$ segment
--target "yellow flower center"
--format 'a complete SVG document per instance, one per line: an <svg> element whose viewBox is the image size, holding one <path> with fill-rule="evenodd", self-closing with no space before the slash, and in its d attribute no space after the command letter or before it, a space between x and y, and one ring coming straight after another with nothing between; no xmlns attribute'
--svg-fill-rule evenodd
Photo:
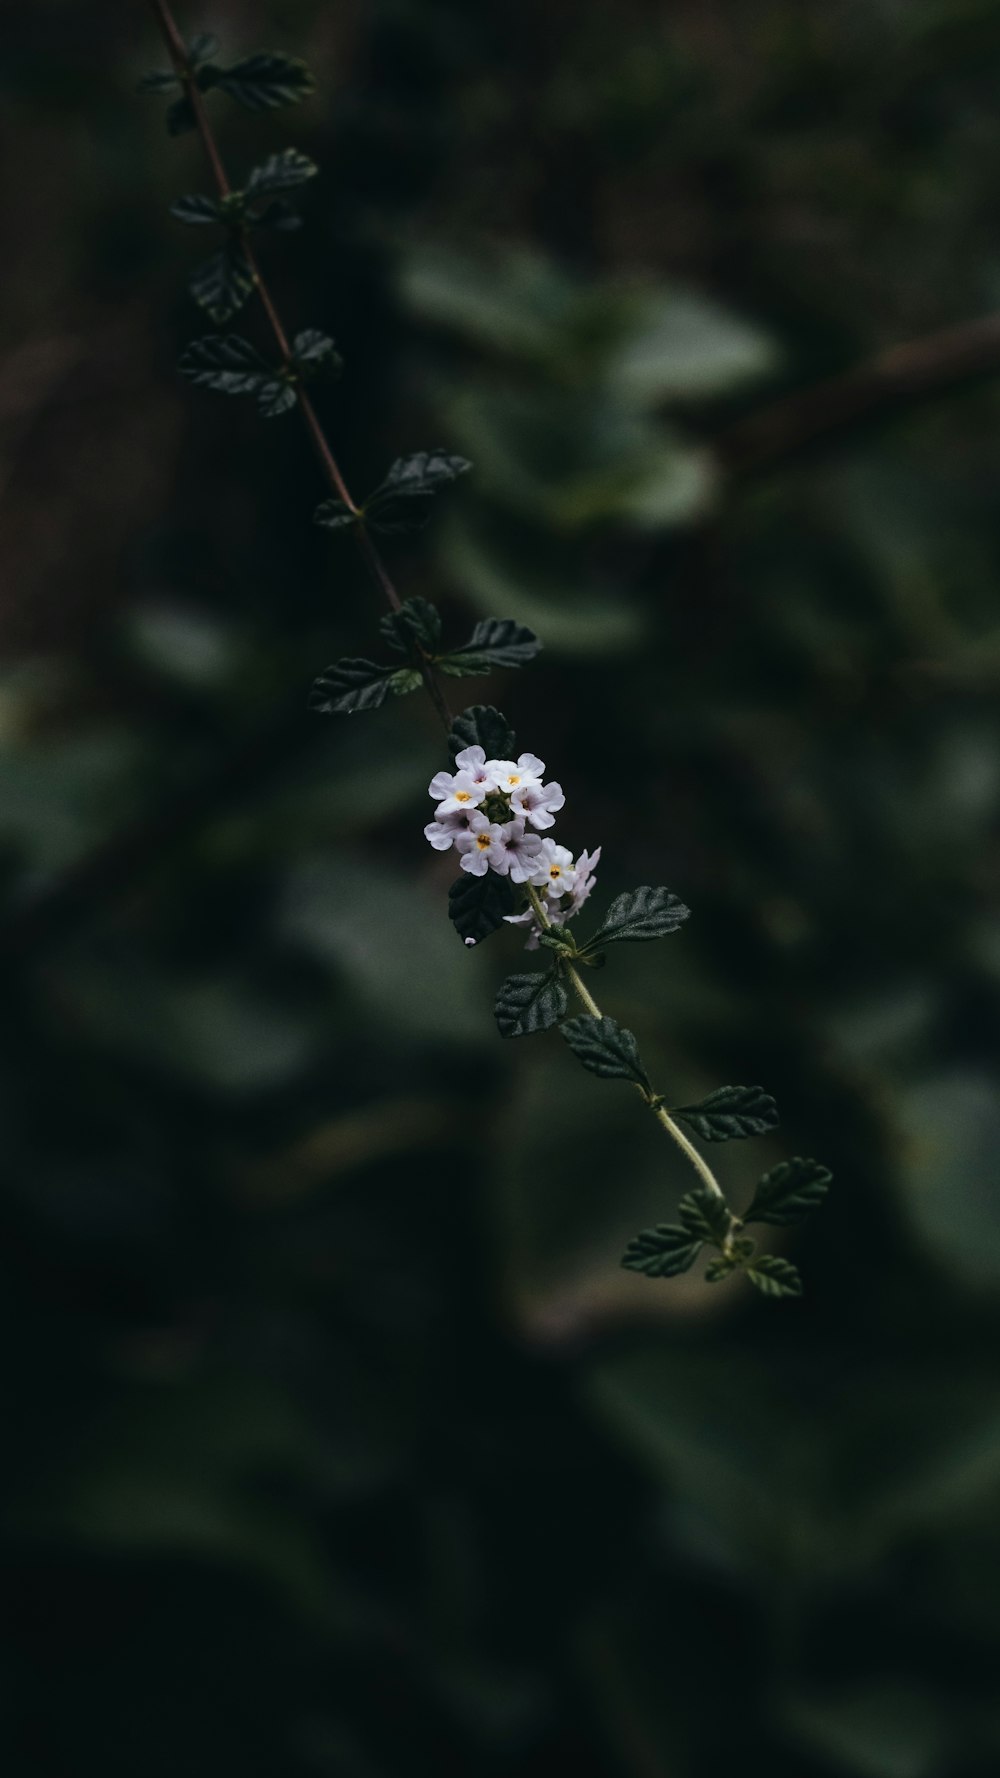
<svg viewBox="0 0 1000 1778"><path fill-rule="evenodd" d="M558 879L562 875L561 868L557 865L552 865L549 871L549 875L552 880Z"/></svg>
<svg viewBox="0 0 1000 1778"><path fill-rule="evenodd" d="M518 785L521 781L521 776L518 774L509 774L506 781L510 785Z"/></svg>
<svg viewBox="0 0 1000 1778"><path fill-rule="evenodd" d="M455 800L462 803L469 802L471 799L470 793L463 791L454 792Z"/></svg>
<svg viewBox="0 0 1000 1778"><path fill-rule="evenodd" d="M476 844L480 850L487 850L491 844L491 836L487 833L480 833L476 838Z"/></svg>

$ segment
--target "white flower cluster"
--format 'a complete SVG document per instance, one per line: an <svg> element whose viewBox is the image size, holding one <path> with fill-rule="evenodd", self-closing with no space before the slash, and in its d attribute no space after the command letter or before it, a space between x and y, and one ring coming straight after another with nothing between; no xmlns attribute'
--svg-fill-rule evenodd
<svg viewBox="0 0 1000 1778"><path fill-rule="evenodd" d="M461 856L461 869L478 877L490 869L520 885L533 885L547 896L546 914L550 925L562 925L580 910L593 888L600 847L575 859L568 849L538 834L554 825L555 815L566 803L559 783L543 783L544 763L534 754L522 753L516 761L487 759L483 747L474 745L457 754L454 773L440 772L432 779L428 792L436 801L435 819L424 828L425 836L436 851L455 849ZM530 905L520 914L504 916L509 923L530 927L526 948L536 949L542 928Z"/></svg>

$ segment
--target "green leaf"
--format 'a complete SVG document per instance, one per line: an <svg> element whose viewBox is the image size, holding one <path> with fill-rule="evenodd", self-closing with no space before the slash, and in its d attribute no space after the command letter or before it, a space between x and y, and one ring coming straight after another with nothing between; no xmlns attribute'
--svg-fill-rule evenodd
<svg viewBox="0 0 1000 1778"><path fill-rule="evenodd" d="M556 1024L565 1013L567 1005L566 990L555 971L545 975L534 973L518 974L508 977L499 990L495 1004L495 1016L501 1036L509 1038L545 1030Z"/></svg>
<svg viewBox="0 0 1000 1778"><path fill-rule="evenodd" d="M832 1176L829 1170L819 1162L810 1158L794 1157L768 1171L759 1182L752 1202L742 1219L745 1223L758 1222L779 1226L791 1225L800 1221L821 1203L827 1193Z"/></svg>
<svg viewBox="0 0 1000 1778"><path fill-rule="evenodd" d="M398 611L391 611L382 617L379 624L380 633L390 648L397 654L409 655L415 645L433 653L440 639L441 629L441 617L435 606L424 598L417 596L405 600Z"/></svg>
<svg viewBox="0 0 1000 1778"><path fill-rule="evenodd" d="M320 503L314 511L313 522L325 528L334 529L344 528L357 523L358 515L347 506L342 500L331 497Z"/></svg>
<svg viewBox="0 0 1000 1778"><path fill-rule="evenodd" d="M136 92L162 93L172 90L180 84L178 76L171 70L149 70L142 75L136 85Z"/></svg>
<svg viewBox="0 0 1000 1778"><path fill-rule="evenodd" d="M192 342L179 360L178 368L183 375L198 386L205 387L227 395L258 395L262 387L273 378L273 373L250 343L236 335L209 335Z"/></svg>
<svg viewBox="0 0 1000 1778"><path fill-rule="evenodd" d="M612 904L599 931L583 948L588 952L608 943L655 940L673 931L689 916L690 910L674 895L664 888L643 886L619 895Z"/></svg>
<svg viewBox="0 0 1000 1778"><path fill-rule="evenodd" d="M253 198L285 192L302 186L318 173L318 166L309 156L294 148L288 148L271 155L252 170L246 182L246 195Z"/></svg>
<svg viewBox="0 0 1000 1778"><path fill-rule="evenodd" d="M399 532L422 528L426 518L426 509L423 503L446 485L471 468L469 461L440 450L434 450L395 460L385 479L366 500L366 509L375 528L390 532ZM417 503L415 510L408 510L413 502Z"/></svg>
<svg viewBox="0 0 1000 1778"><path fill-rule="evenodd" d="M745 1269L745 1275L762 1294L772 1297L800 1297L803 1293L801 1277L796 1265L777 1255L765 1254L756 1258Z"/></svg>
<svg viewBox="0 0 1000 1778"><path fill-rule="evenodd" d="M711 1142L760 1135L777 1127L779 1122L776 1103L760 1086L723 1086L695 1105L673 1108L671 1114L685 1122L702 1141Z"/></svg>
<svg viewBox="0 0 1000 1778"><path fill-rule="evenodd" d="M647 1092L651 1091L649 1081L640 1061L636 1039L631 1031L619 1025L615 1019L609 1016L595 1017L583 1015L569 1020L561 1026L561 1033L574 1054L584 1067L602 1078L618 1078L633 1082Z"/></svg>
<svg viewBox="0 0 1000 1778"><path fill-rule="evenodd" d="M219 223L221 213L219 201L207 194L189 194L178 199L170 207L170 214L176 219L185 223L199 225Z"/></svg>
<svg viewBox="0 0 1000 1778"><path fill-rule="evenodd" d="M189 288L196 302L219 324L225 324L242 308L254 286L254 277L243 253L235 242L229 242L196 269L190 280Z"/></svg>
<svg viewBox="0 0 1000 1778"><path fill-rule="evenodd" d="M480 943L499 927L506 915L514 910L515 896L509 878L500 876L490 869L479 878L463 871L449 889L449 916L458 934L468 946Z"/></svg>
<svg viewBox="0 0 1000 1778"><path fill-rule="evenodd" d="M197 33L187 44L187 52L189 60L196 68L207 61L218 52L219 44L218 40L211 32Z"/></svg>
<svg viewBox="0 0 1000 1778"><path fill-rule="evenodd" d="M723 1199L704 1187L698 1187L684 1196L677 1209L681 1222L693 1238L721 1243L728 1235L731 1223L730 1213Z"/></svg>
<svg viewBox="0 0 1000 1778"><path fill-rule="evenodd" d="M172 138L193 131L196 127L196 119L188 94L184 92L168 109L166 115L167 132Z"/></svg>
<svg viewBox="0 0 1000 1778"><path fill-rule="evenodd" d="M389 681L389 688L393 695L399 696L408 694L418 689L422 683L422 676L419 670L411 667L404 667L392 671Z"/></svg>
<svg viewBox="0 0 1000 1778"><path fill-rule="evenodd" d="M258 407L262 418L276 417L294 408L298 398L293 384L282 374L272 374L258 392Z"/></svg>
<svg viewBox="0 0 1000 1778"><path fill-rule="evenodd" d="M705 1282L712 1284L720 1282L730 1276L738 1269L738 1262L732 1257L725 1255L720 1255L711 1261L705 1271Z"/></svg>
<svg viewBox="0 0 1000 1778"><path fill-rule="evenodd" d="M334 664L313 682L308 699L308 708L317 713L351 713L381 706L389 692L395 669L377 664L363 658L346 658Z"/></svg>
<svg viewBox="0 0 1000 1778"><path fill-rule="evenodd" d="M500 620L489 618L478 623L467 643L441 658L438 664L445 673L459 677L488 673L494 667L517 668L527 663L537 655L542 645L533 631L509 619Z"/></svg>
<svg viewBox="0 0 1000 1778"><path fill-rule="evenodd" d="M343 363L331 338L318 330L308 329L295 334L292 344L292 356L295 369L303 378L309 378L322 373L338 371Z"/></svg>
<svg viewBox="0 0 1000 1778"><path fill-rule="evenodd" d="M515 736L505 717L495 707L475 705L466 709L455 718L449 736L449 750L453 758L460 751L474 745L482 746L487 758L508 758L514 755Z"/></svg>
<svg viewBox="0 0 1000 1778"><path fill-rule="evenodd" d="M261 111L299 102L314 90L314 83L307 67L301 60L276 53L265 52L253 55L225 69L213 66L203 67L199 73L199 84L202 88L217 87L250 111Z"/></svg>
<svg viewBox="0 0 1000 1778"><path fill-rule="evenodd" d="M697 1257L702 1245L700 1240L693 1240L687 1229L676 1225L658 1225L641 1231L629 1242L621 1261L623 1267L653 1277L675 1276L688 1270Z"/></svg>
<svg viewBox="0 0 1000 1778"><path fill-rule="evenodd" d="M276 199L261 210L254 213L247 220L249 225L255 229L268 228L280 231L291 232L302 227L302 218L284 199Z"/></svg>

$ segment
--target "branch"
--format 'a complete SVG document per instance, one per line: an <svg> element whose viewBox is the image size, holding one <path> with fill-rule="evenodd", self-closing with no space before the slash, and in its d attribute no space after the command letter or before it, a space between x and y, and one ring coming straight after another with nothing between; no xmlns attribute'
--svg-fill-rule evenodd
<svg viewBox="0 0 1000 1778"><path fill-rule="evenodd" d="M914 403L943 394L981 376L1000 374L1000 316L987 316L887 350L849 371L810 386L736 422L717 434L713 445L732 481L738 482L772 469L804 449L831 442L870 420L881 420Z"/></svg>
<svg viewBox="0 0 1000 1778"><path fill-rule="evenodd" d="M307 391L299 384L297 404L325 476L333 492L357 518L353 529L363 561L374 583L392 610L400 610L401 600L348 489ZM212 129L205 103L168 0L149 0L176 74L183 84L219 198L225 199L232 190ZM254 282L254 286L286 370L293 368L293 354L285 327L260 269L248 232L243 230L240 243ZM420 672L445 732L450 731L452 716L434 668L421 649L417 649Z"/></svg>

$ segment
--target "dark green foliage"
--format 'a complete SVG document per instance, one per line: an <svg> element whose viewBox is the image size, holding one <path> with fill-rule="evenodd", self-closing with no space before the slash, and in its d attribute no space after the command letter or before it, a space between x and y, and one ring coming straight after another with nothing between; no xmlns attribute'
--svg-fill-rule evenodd
<svg viewBox="0 0 1000 1778"><path fill-rule="evenodd" d="M194 130L196 126L196 118L188 95L185 93L170 105L166 114L166 125L168 134L173 138Z"/></svg>
<svg viewBox="0 0 1000 1778"><path fill-rule="evenodd" d="M543 646L532 630L511 620L486 619L477 624L468 642L442 657L439 664L443 672L456 677L482 675L496 668L518 668L532 660Z"/></svg>
<svg viewBox="0 0 1000 1778"><path fill-rule="evenodd" d="M764 1295L776 1298L800 1297L803 1292L801 1277L795 1265L781 1256L770 1254L757 1256L745 1269L746 1278Z"/></svg>
<svg viewBox="0 0 1000 1778"><path fill-rule="evenodd" d="M441 618L436 606L418 595L404 601L400 609L384 614L379 623L380 633L388 646L396 653L408 656L416 645L431 654L440 642Z"/></svg>
<svg viewBox="0 0 1000 1778"><path fill-rule="evenodd" d="M650 1277L671 1277L687 1271L698 1256L703 1242L699 1239L694 1239L686 1228L676 1225L661 1224L641 1231L628 1244L621 1261L623 1268L643 1273Z"/></svg>
<svg viewBox="0 0 1000 1778"><path fill-rule="evenodd" d="M219 41L216 36L209 32L199 32L189 40L186 47L189 61L196 68L213 57L219 50Z"/></svg>
<svg viewBox="0 0 1000 1778"><path fill-rule="evenodd" d="M136 85L136 90L141 93L148 93L161 94L172 90L179 85L178 76L171 70L149 70L142 75Z"/></svg>
<svg viewBox="0 0 1000 1778"><path fill-rule="evenodd" d="M825 1166L811 1158L795 1157L769 1170L759 1182L752 1203L743 1218L744 1222L755 1222L786 1226L799 1222L822 1202L827 1193L832 1176Z"/></svg>
<svg viewBox="0 0 1000 1778"><path fill-rule="evenodd" d="M672 1115L686 1123L700 1139L707 1143L760 1135L777 1127L779 1122L777 1108L772 1097L759 1086L723 1086L696 1105L672 1108Z"/></svg>
<svg viewBox="0 0 1000 1778"><path fill-rule="evenodd" d="M365 502L366 512L375 528L389 532L398 532L421 528L426 518L426 503L432 496L472 467L466 459L439 450L421 452L394 461L386 477Z"/></svg>
<svg viewBox="0 0 1000 1778"><path fill-rule="evenodd" d="M317 713L349 713L380 707L390 690L390 682L395 670L361 658L347 658L335 663L314 681L308 697L308 708Z"/></svg>
<svg viewBox="0 0 1000 1778"><path fill-rule="evenodd" d="M558 1022L565 1013L567 1005L566 990L556 970L545 975L534 973L515 974L507 978L499 990L495 1004L495 1017L501 1036L508 1038L544 1031Z"/></svg>
<svg viewBox="0 0 1000 1778"><path fill-rule="evenodd" d="M288 148L269 156L266 160L253 168L246 181L245 191L247 198L268 197L301 187L318 173L318 166L309 156L294 148Z"/></svg>
<svg viewBox="0 0 1000 1778"><path fill-rule="evenodd" d="M176 219L188 224L201 225L219 223L221 215L221 208L218 200L206 194L190 194L175 201L170 208L170 214Z"/></svg>
<svg viewBox="0 0 1000 1778"><path fill-rule="evenodd" d="M619 895L612 904L599 931L584 948L589 951L610 943L654 940L674 931L689 915L689 909L674 895L664 888L643 886Z"/></svg>
<svg viewBox="0 0 1000 1778"><path fill-rule="evenodd" d="M200 265L192 275L189 286L192 296L217 324L225 324L243 307L254 286L253 274L239 245L232 240Z"/></svg>
<svg viewBox="0 0 1000 1778"><path fill-rule="evenodd" d="M678 1207L680 1221L692 1237L721 1243L729 1233L731 1218L727 1206L723 1200L705 1187L699 1187L684 1195Z"/></svg>
<svg viewBox="0 0 1000 1778"><path fill-rule="evenodd" d="M509 879L488 869L480 878L464 871L452 884L449 891L449 916L459 936L467 943L480 943L500 926L505 916L514 910L515 896Z"/></svg>
<svg viewBox="0 0 1000 1778"><path fill-rule="evenodd" d="M454 719L447 744L452 758L459 752L473 745L482 745L487 758L507 758L512 756L515 745L515 736L506 719L495 707L475 705L467 708Z"/></svg>
<svg viewBox="0 0 1000 1778"><path fill-rule="evenodd" d="M343 363L336 349L334 340L317 329L307 329L295 334L292 343L292 362L296 372L304 381L321 374L337 373Z"/></svg>
<svg viewBox="0 0 1000 1778"><path fill-rule="evenodd" d="M281 371L269 367L249 342L236 335L209 335L191 343L179 361L178 370L196 385L227 395L255 397L262 417L271 418L295 406L296 392Z"/></svg>
<svg viewBox="0 0 1000 1778"><path fill-rule="evenodd" d="M313 522L322 527L332 529L346 528L358 522L358 515L348 507L342 500L332 497L321 502L316 508L313 515Z"/></svg>
<svg viewBox="0 0 1000 1778"><path fill-rule="evenodd" d="M307 67L301 60L281 54L265 52L249 56L225 69L210 63L199 70L198 84L204 90L216 87L251 111L262 111L300 102L314 90L314 83Z"/></svg>
<svg viewBox="0 0 1000 1778"><path fill-rule="evenodd" d="M574 1054L584 1067L601 1077L623 1079L634 1083L649 1093L649 1081L640 1061L636 1039L631 1031L620 1025L613 1017L605 1016L599 1018L583 1015L566 1021L561 1028L561 1033Z"/></svg>

